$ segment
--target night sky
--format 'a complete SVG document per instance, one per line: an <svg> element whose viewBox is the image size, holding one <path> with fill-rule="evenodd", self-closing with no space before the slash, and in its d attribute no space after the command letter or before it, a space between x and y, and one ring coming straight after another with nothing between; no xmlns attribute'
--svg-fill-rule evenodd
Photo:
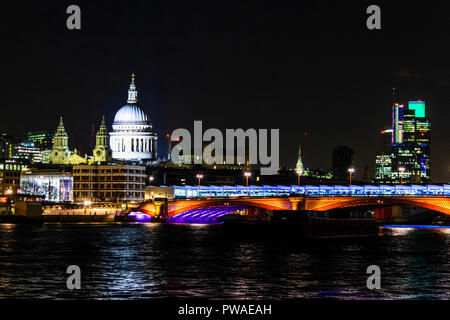
<svg viewBox="0 0 450 320"><path fill-rule="evenodd" d="M392 86L397 88L397 100L402 103L419 98L427 101L427 111L432 123L432 176L435 181L450 181L450 55L449 50L450 16L445 5L428 1L418 4L396 1L394 6L378 2L318 1L285 2L281 1L165 1L100 1L18 2L9 7L2 7L1 26L2 93L0 131L24 137L29 130L56 129L59 115L63 115L70 146L91 154L90 145L91 127L94 123L96 132L103 113L110 127L116 111L125 104L131 73L136 72L136 84L139 91L139 106L148 114L159 137L159 156L167 155L163 135L181 127L192 129L194 120L203 120L204 128L280 128L281 165L295 166L298 143L304 142L303 159L306 168L330 168L332 147L347 145L355 150L356 176L361 175L365 164L374 169L375 153L381 148L380 129L391 124ZM72 32L66 28L66 7L72 4L80 5L82 14L82 30ZM366 9L371 3L381 6L382 29L373 31L366 29ZM305 130L309 134L303 142Z"/></svg>

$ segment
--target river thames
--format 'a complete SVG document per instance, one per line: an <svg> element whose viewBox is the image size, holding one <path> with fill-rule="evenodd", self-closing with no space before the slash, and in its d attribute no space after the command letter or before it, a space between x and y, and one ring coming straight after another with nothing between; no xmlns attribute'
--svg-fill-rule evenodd
<svg viewBox="0 0 450 320"><path fill-rule="evenodd" d="M331 239L311 240L232 238L225 235L221 225L122 224L118 223L55 224L47 223L38 225L18 224L0 224L0 298L53 299L145 299L168 298L245 299L333 298L342 299L450 299L450 229L385 228L379 236L363 238ZM66 270L69 265L78 265L81 269L81 290L68 290L66 284L67 277ZM378 265L381 270L381 290L369 290L366 286L367 275L366 270L369 265Z"/></svg>

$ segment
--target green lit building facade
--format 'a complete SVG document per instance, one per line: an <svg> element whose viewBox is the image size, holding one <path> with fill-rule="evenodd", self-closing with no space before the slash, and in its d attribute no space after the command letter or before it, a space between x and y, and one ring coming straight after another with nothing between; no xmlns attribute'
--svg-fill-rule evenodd
<svg viewBox="0 0 450 320"><path fill-rule="evenodd" d="M385 151L377 153L375 172L375 181L382 183L427 183L431 181L431 123L427 117L425 101L417 100L419 101L409 101L408 105L405 109L404 105L394 104L392 114L392 125L391 150L387 152Z"/></svg>

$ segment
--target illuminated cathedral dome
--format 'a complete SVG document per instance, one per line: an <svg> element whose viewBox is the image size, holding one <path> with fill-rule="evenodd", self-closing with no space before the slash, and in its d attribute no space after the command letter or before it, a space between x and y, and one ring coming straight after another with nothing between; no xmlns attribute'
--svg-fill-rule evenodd
<svg viewBox="0 0 450 320"><path fill-rule="evenodd" d="M128 97L127 104L121 107L116 113L112 127L114 132L110 132L110 144L112 151L112 159L138 161L143 160L156 160L156 134L152 132L152 126L148 117L142 109L137 106L137 92L134 80L134 74L132 74L131 84L128 93Z"/></svg>
<svg viewBox="0 0 450 320"><path fill-rule="evenodd" d="M135 105L123 105L118 111L115 116L114 120L114 124L148 124L148 118L144 111L137 106Z"/></svg>

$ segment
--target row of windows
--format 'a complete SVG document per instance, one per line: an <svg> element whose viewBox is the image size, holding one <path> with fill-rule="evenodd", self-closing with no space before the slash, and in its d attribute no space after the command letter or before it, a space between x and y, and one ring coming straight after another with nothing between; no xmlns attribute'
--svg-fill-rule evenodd
<svg viewBox="0 0 450 320"><path fill-rule="evenodd" d="M19 181L18 180L8 179L4 179L0 178L0 182L6 184L19 184Z"/></svg>
<svg viewBox="0 0 450 320"><path fill-rule="evenodd" d="M145 177L139 176L74 176L74 181L132 181L145 183Z"/></svg>
<svg viewBox="0 0 450 320"><path fill-rule="evenodd" d="M21 165L17 164L5 164L1 163L0 166L0 170L16 171L20 171L21 169Z"/></svg>
<svg viewBox="0 0 450 320"><path fill-rule="evenodd" d="M105 169L91 168L89 169L74 169L73 171L74 175L76 173L132 173L143 174L145 173L145 169L134 169L126 168L128 169L120 168L122 169L117 168L113 169Z"/></svg>
<svg viewBox="0 0 450 320"><path fill-rule="evenodd" d="M126 142L123 138L121 139L114 139L112 143L112 148L114 152L124 152L128 151L135 152L152 152L153 150L152 140L151 139L143 138L133 138L129 141L130 145L127 145L127 140Z"/></svg>
<svg viewBox="0 0 450 320"><path fill-rule="evenodd" d="M20 176L20 172L18 170L17 172L13 171L0 171L0 177L18 177Z"/></svg>
<svg viewBox="0 0 450 320"><path fill-rule="evenodd" d="M90 198L94 197L106 199L107 198L130 198L143 199L144 195L143 192L92 192L81 191L77 192L74 192L76 198L77 197L86 197Z"/></svg>
<svg viewBox="0 0 450 320"><path fill-rule="evenodd" d="M80 183L76 183L75 182L74 187L75 190L80 189L130 189L139 190L144 189L144 185L142 184L96 184Z"/></svg>

